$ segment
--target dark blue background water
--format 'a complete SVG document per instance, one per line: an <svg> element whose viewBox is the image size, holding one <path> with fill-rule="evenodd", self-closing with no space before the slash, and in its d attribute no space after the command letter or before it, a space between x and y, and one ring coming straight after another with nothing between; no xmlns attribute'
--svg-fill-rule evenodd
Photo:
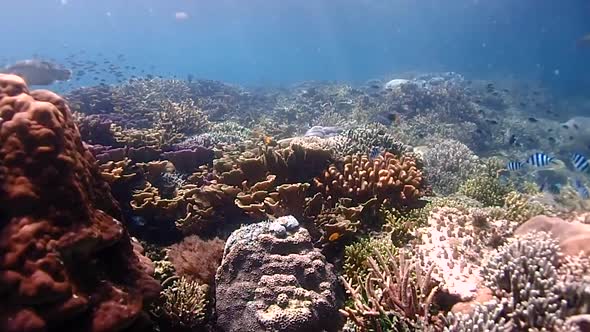
<svg viewBox="0 0 590 332"><path fill-rule="evenodd" d="M0 27L3 32L0 55L5 61L31 57L34 53L59 59L83 49L92 57L97 53L112 54L125 53L133 64L146 67L155 65L155 72L185 76L188 72L200 77L246 84L281 84L314 79L358 82L405 71L456 71L471 77L540 79L546 84L571 93L590 92L590 49L576 49L576 40L590 31L590 1L524 0L298 0L68 0L64 6L60 0L2 0L0 13ZM179 10L189 14L188 20L176 20L175 15Z"/></svg>

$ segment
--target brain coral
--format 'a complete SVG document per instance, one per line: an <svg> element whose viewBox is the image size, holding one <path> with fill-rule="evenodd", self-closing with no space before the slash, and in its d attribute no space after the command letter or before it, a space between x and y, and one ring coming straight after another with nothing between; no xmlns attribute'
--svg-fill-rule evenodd
<svg viewBox="0 0 590 332"><path fill-rule="evenodd" d="M159 285L146 272L133 248L128 235L119 221L112 217L120 217L120 211L110 194L107 186L100 176L89 151L83 146L69 108L61 97L48 91L30 91L21 77L0 74L0 298L0 331L122 331L139 322L144 299L157 295Z"/></svg>

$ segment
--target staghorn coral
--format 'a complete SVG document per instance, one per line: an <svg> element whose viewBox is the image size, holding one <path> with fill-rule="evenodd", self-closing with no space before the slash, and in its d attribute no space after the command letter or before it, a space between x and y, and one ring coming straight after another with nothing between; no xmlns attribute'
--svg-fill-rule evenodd
<svg viewBox="0 0 590 332"><path fill-rule="evenodd" d="M182 277L174 280L172 285L162 291L163 303L158 310L158 314L162 315L173 327L190 328L195 328L200 326L204 323L206 315L206 309L208 302L207 295L209 286L200 284L196 281Z"/></svg>
<svg viewBox="0 0 590 332"><path fill-rule="evenodd" d="M372 160L365 155L359 155L347 156L341 165L333 164L325 171L323 175L314 179L314 185L316 189L325 194L328 200L335 201L343 197L352 199L354 203L359 204L364 203L373 198L377 198L380 203L390 204L395 207L413 207L421 205L420 199L426 186L421 172L416 165L415 159L407 157L396 158L392 153L385 153Z"/></svg>
<svg viewBox="0 0 590 332"><path fill-rule="evenodd" d="M434 328L442 323L440 316L431 314L433 300L438 290L437 286L430 277L432 270L424 271L416 260L406 259L404 251L399 251L395 256L388 248L383 256L378 250L374 249L372 257L368 257L368 263L371 268L367 277L357 286L353 288L352 283L341 276L341 280L352 300L352 305L344 308L341 312L364 332L370 329L380 330L382 328L389 330L414 330L420 328Z"/></svg>
<svg viewBox="0 0 590 332"><path fill-rule="evenodd" d="M367 259L373 255L373 250L376 249L383 255L387 254L386 249L390 250L395 254L395 247L389 238L377 237L379 238L365 237L345 247L344 251L343 272L344 277L351 285L355 287L365 280L370 271L370 267L367 262Z"/></svg>
<svg viewBox="0 0 590 332"><path fill-rule="evenodd" d="M0 292L3 299L0 305L0 331L93 331L97 332L133 330L134 324L139 323L145 301L155 296L159 289L158 283L147 274L148 267L141 262L139 252L134 250L129 237L120 221L121 213L110 193L108 185L101 179L91 154L83 145L69 108L62 98L47 90L29 91L22 78L12 75L0 75L0 212L2 216L0 250Z"/></svg>
<svg viewBox="0 0 590 332"><path fill-rule="evenodd" d="M426 175L435 192L445 195L455 193L463 182L477 174L481 169L481 165L478 158L467 146L460 142L455 140L446 139L437 141L428 148L422 157L426 171Z"/></svg>
<svg viewBox="0 0 590 332"><path fill-rule="evenodd" d="M169 249L167 255L174 268L178 275L192 281L196 281L202 284L212 285L215 275L216 270L220 263L223 253L224 241L218 238L208 240L204 240L195 235L191 235L183 239L180 243L172 245Z"/></svg>

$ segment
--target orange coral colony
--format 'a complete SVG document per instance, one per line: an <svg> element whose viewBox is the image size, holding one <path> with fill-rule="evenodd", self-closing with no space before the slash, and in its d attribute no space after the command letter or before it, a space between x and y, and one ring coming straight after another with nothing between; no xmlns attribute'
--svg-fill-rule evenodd
<svg viewBox="0 0 590 332"><path fill-rule="evenodd" d="M423 194L423 189L425 185L422 173L416 165L416 160L408 156L397 157L393 154L387 152L371 161L367 155L350 155L345 157L344 161L341 165L331 164L322 176L314 179L315 188L324 194L331 200L336 200L343 197L352 199L356 204L362 204L372 198L377 198L379 202L401 207L413 206Z"/></svg>

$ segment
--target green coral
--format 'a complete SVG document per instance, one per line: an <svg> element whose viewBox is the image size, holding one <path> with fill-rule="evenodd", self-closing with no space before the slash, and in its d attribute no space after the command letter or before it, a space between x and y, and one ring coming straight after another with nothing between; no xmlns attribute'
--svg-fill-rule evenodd
<svg viewBox="0 0 590 332"><path fill-rule="evenodd" d="M474 199L480 202L485 206L499 206L503 205L506 195L512 190L513 184L503 182L499 176L498 178L498 172L504 168L496 159L491 159L486 162L486 170L474 177L467 180L459 189L459 193Z"/></svg>
<svg viewBox="0 0 590 332"><path fill-rule="evenodd" d="M366 260L373 255L373 248L384 254L387 252L387 249L395 251L395 248L388 238L368 238L363 238L345 247L344 252L344 256L343 273L347 280L351 280L355 284L365 279L369 272L369 267Z"/></svg>
<svg viewBox="0 0 590 332"><path fill-rule="evenodd" d="M206 316L208 286L199 284L198 282L181 277L180 279L176 279L171 286L165 289L161 293L163 303L160 309L162 315L166 317L171 324L184 328L193 328L202 325Z"/></svg>
<svg viewBox="0 0 590 332"><path fill-rule="evenodd" d="M403 211L393 209L383 208L380 209L379 213L383 226L383 231L390 235L393 244L398 247L402 247L406 244L413 238L412 231L419 227L426 225L428 221L428 217L432 208L432 204L427 204L425 207Z"/></svg>
<svg viewBox="0 0 590 332"><path fill-rule="evenodd" d="M506 195L504 203L505 217L506 219L520 223L524 222L533 217L539 215L546 213L546 208L539 202L533 201L529 195L524 194L514 191L512 191Z"/></svg>
<svg viewBox="0 0 590 332"><path fill-rule="evenodd" d="M162 248L155 245L149 244L146 242L142 242L145 251L145 255L153 262L154 268L154 277L162 283L164 281L175 275L175 270L173 266L168 257L168 251L166 248Z"/></svg>

